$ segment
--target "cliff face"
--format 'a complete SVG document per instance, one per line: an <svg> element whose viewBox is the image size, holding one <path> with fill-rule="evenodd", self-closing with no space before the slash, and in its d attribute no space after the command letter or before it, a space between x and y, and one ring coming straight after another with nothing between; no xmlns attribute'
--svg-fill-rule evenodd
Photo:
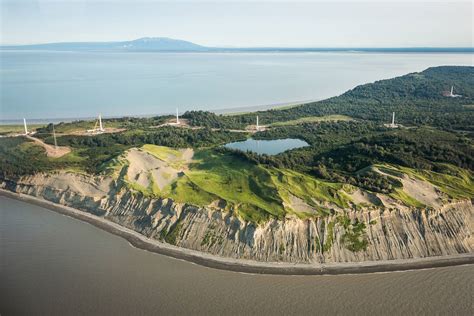
<svg viewBox="0 0 474 316"><path fill-rule="evenodd" d="M259 225L241 220L229 212L225 212L217 207L199 208L191 205L174 203L171 199L151 199L119 187L109 178L95 178L75 174L60 173L27 177L17 181L3 180L0 187L16 192L38 197L100 216L152 238L183 247L227 257L251 259L260 261L313 262L351 262L449 255L474 251L474 238L472 234L474 219L474 209L472 201L461 201L444 205L436 209L386 208L382 209L374 208L363 210L348 209L342 213L311 219L288 218L284 220L272 220Z"/></svg>

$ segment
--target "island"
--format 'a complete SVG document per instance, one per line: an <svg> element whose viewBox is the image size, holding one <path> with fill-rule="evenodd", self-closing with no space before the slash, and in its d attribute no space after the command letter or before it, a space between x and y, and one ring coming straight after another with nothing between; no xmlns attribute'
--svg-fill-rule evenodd
<svg viewBox="0 0 474 316"><path fill-rule="evenodd" d="M474 173L474 67L443 66L359 86L339 96L321 101L263 111L222 115L204 111L189 111L180 116L100 118L100 125L88 120L33 126L0 126L0 194L34 203L85 221L128 239L135 246L212 267L256 273L309 274L370 272L413 269L474 262Z"/></svg>

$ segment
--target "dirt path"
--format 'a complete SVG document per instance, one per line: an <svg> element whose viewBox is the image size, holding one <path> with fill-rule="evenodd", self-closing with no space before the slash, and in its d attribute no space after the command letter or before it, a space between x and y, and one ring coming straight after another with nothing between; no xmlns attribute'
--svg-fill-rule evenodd
<svg viewBox="0 0 474 316"><path fill-rule="evenodd" d="M199 126L192 126L190 125L188 120L187 119L183 119L179 118L179 123L176 123L175 119L172 119L160 125L154 126L151 127L154 128L159 128L167 126L177 127L182 128L186 128L194 130L202 129L205 127ZM226 131L242 133L253 133L257 132L255 125L250 125L243 129L237 129L215 128L211 128L212 131ZM268 127L266 126L260 126L259 130L257 131L263 131Z"/></svg>
<svg viewBox="0 0 474 316"><path fill-rule="evenodd" d="M124 128L113 128L115 127L109 128L104 128L103 132L98 133L90 132L86 130L77 130L69 132L57 133L55 134L58 136L72 135L75 136L94 136L102 134L109 134L118 133L126 131L126 129Z"/></svg>
<svg viewBox="0 0 474 316"><path fill-rule="evenodd" d="M71 148L64 146L60 146L56 147L45 143L41 140L37 138L28 135L25 137L31 140L32 140L37 144L43 147L46 151L48 157L57 158L61 157L71 152Z"/></svg>

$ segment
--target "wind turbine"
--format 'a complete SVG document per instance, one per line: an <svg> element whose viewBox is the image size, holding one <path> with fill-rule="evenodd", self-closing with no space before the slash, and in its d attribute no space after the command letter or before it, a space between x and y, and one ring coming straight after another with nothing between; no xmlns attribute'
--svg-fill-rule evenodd
<svg viewBox="0 0 474 316"><path fill-rule="evenodd" d="M56 151L57 149L57 141L55 132L54 123L53 125L53 136L55 148Z"/></svg>
<svg viewBox="0 0 474 316"><path fill-rule="evenodd" d="M93 129L87 130L88 133L98 134L101 133L105 132L105 131L104 127L102 123L101 114L98 115L98 120L95 121L95 124ZM96 126L99 125L98 127Z"/></svg>
<svg viewBox="0 0 474 316"><path fill-rule="evenodd" d="M101 118L101 114L100 113L98 118L99 120L99 130L100 132L104 132L106 130L104 130Z"/></svg>
<svg viewBox="0 0 474 316"><path fill-rule="evenodd" d="M27 127L26 120L27 119L23 118L24 124L24 135L28 135L28 131Z"/></svg>

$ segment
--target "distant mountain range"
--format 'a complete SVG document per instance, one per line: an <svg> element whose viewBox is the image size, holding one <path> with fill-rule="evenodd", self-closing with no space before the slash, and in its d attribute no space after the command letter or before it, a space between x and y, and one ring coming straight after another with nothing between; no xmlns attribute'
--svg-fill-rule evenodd
<svg viewBox="0 0 474 316"><path fill-rule="evenodd" d="M129 41L107 42L67 42L26 45L4 45L0 46L0 50L40 50L63 51L120 51L125 52L129 51L138 52L154 51L159 52L309 52L329 52L333 51L360 52L449 52L453 53L458 52L474 52L474 47L420 47L398 48L323 48L301 47L290 48L286 47L245 47L237 48L209 47L203 46L187 41L162 37L146 37Z"/></svg>
<svg viewBox="0 0 474 316"><path fill-rule="evenodd" d="M110 42L73 42L53 43L26 45L1 46L2 49L29 50L44 50L67 51L206 51L208 48L186 41L160 37L146 37L130 41Z"/></svg>

